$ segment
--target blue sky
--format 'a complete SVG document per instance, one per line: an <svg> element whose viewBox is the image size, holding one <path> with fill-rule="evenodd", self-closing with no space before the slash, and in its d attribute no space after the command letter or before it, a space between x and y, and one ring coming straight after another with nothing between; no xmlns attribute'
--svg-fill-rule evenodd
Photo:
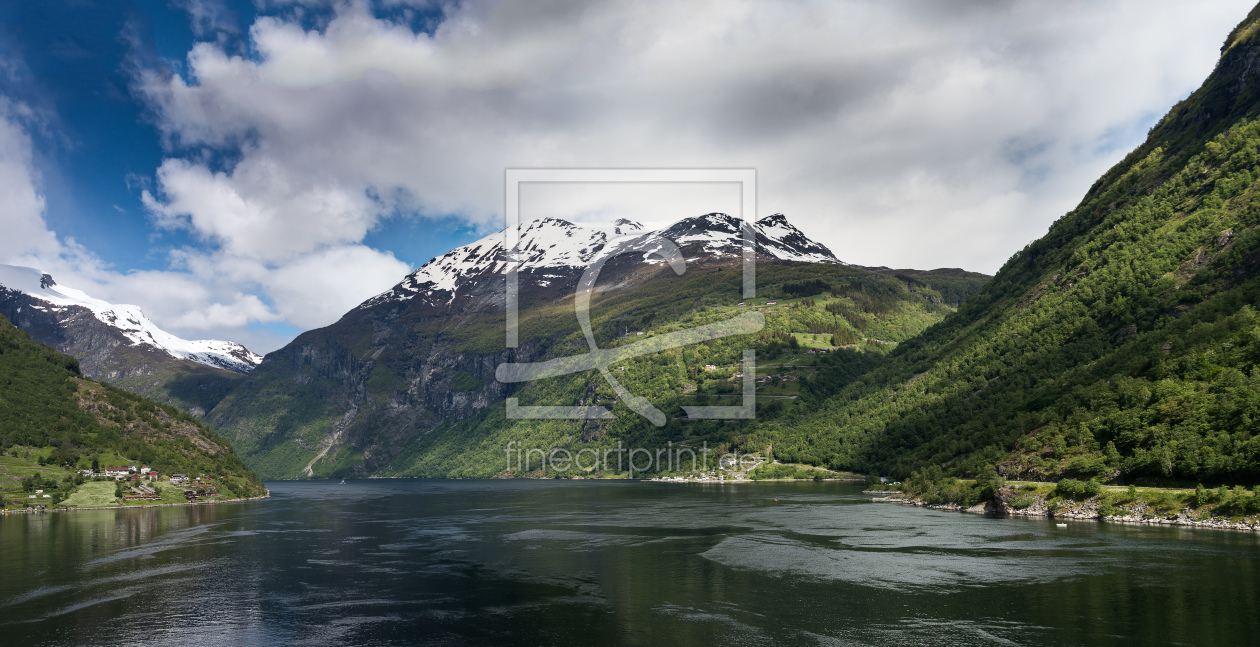
<svg viewBox="0 0 1260 647"><path fill-rule="evenodd" d="M1144 138L1147 128L1210 73L1223 37L1250 9L1249 2L937 2L925 0L775 3L743 2L436 3L425 0L50 0L0 5L0 186L11 198L0 205L0 262L35 265L100 298L138 304L160 325L187 338L232 338L266 353L304 330L327 324L429 259L498 228L505 167L750 167L758 170L758 217L780 212L851 263L925 268L948 266L991 272L1073 206L1096 177ZM619 197L589 192L565 196L549 191L528 212L563 217L586 213L664 220L709 211L704 194L631 208Z"/></svg>
<svg viewBox="0 0 1260 647"><path fill-rule="evenodd" d="M225 2L227 10L215 15L215 34L194 35L190 13L177 3L160 0L133 2L50 2L6 3L0 10L0 55L19 66L12 74L0 78L0 93L35 106L47 123L30 131L38 152L38 168L46 187L47 210L45 219L54 231L64 232L117 267L125 269L164 269L169 261L164 253L168 248L196 244L195 237L185 230L155 230L139 196L166 155L161 133L146 102L132 91L132 68L138 64L169 66L178 71L195 41L230 32L230 47L245 52L248 28L260 14L252 1ZM421 221L402 217L384 221L367 235L367 245L388 250L413 267L475 238L477 232L455 217ZM314 26L330 14L329 8L316 9L301 21ZM264 14L293 16L292 8L280 7ZM417 18L410 22L421 29L426 20ZM398 11L380 11L381 16L397 15Z"/></svg>

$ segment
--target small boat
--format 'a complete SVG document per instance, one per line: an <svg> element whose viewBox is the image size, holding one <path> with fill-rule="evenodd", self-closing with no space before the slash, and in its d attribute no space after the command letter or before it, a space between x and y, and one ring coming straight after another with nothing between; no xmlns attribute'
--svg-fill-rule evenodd
<svg viewBox="0 0 1260 647"><path fill-rule="evenodd" d="M344 479L344 477L339 484L344 485L346 483Z"/></svg>
<svg viewBox="0 0 1260 647"><path fill-rule="evenodd" d="M1059 523L1055 526L1062 528L1067 527L1067 524L1065 523Z"/></svg>

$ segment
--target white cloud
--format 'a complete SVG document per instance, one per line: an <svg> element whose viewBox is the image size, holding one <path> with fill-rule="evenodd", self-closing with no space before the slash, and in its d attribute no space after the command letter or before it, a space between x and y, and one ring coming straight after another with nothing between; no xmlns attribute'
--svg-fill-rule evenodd
<svg viewBox="0 0 1260 647"><path fill-rule="evenodd" d="M10 261L33 254L56 253L60 247L55 235L47 229L43 219L45 202L39 187L39 179L34 169L32 158L31 139L19 120L32 118L26 105L12 102L0 95L0 197L0 255L0 262Z"/></svg>
<svg viewBox="0 0 1260 647"><path fill-rule="evenodd" d="M268 261L284 261L329 245L359 242L374 223L378 206L362 192L337 186L336 178L322 178L296 173L266 156L254 155L236 165L231 174L211 172L204 167L178 159L167 159L156 172L166 199L160 202L146 190L142 195L143 202L156 216L159 226L186 227L215 243L227 254Z"/></svg>
<svg viewBox="0 0 1260 647"><path fill-rule="evenodd" d="M233 328L242 327L256 321L261 322L275 321L279 319L257 296L238 293L230 304L214 303L200 310L191 311L171 321L170 326L203 330L213 328Z"/></svg>
<svg viewBox="0 0 1260 647"><path fill-rule="evenodd" d="M171 140L181 146L222 148L241 155L236 168L216 176L194 161L170 159L157 174L164 196L150 202L155 213L251 258L293 257L327 245L353 244L385 213L398 209L457 215L485 227L499 223L504 167L755 167L759 173L759 216L781 211L850 262L918 267L959 266L990 272L1074 205L1095 178L1142 138L1144 126L1199 83L1213 67L1220 41L1250 8L1246 2L966 3L908 2L612 2L595 3L459 3L431 35L377 19L359 2L341 3L323 31L307 31L278 17L259 18L248 32L255 56L242 59L216 44L200 43L188 55L189 77L149 75L141 83ZM607 208L607 198L575 205L570 195L539 209L592 213Z"/></svg>
<svg viewBox="0 0 1260 647"><path fill-rule="evenodd" d="M521 184L519 191L519 217L524 221L548 217L561 218L576 222L607 223L623 218L640 223L649 229L666 226L682 218L713 212L741 215L742 203L741 185L737 183L680 182L676 183L637 182L631 183L579 182L528 182Z"/></svg>
<svg viewBox="0 0 1260 647"><path fill-rule="evenodd" d="M78 271L79 280L93 280L95 293L108 300L141 304L149 317L172 332L186 337L213 336L257 344L260 353L272 350L289 341L287 337L249 330L251 324L284 323L302 330L328 325L354 306L397 283L410 268L389 254L356 243L326 247L273 264L219 249L205 250L180 249L172 253L171 270L123 273Z"/></svg>
<svg viewBox="0 0 1260 647"><path fill-rule="evenodd" d="M408 266L388 255L361 245L348 245L328 249L305 256L272 272L269 293L275 302L277 311L289 322L303 328L312 328L333 322L366 298L363 294L364 286L374 286L378 293L397 283L408 270Z"/></svg>

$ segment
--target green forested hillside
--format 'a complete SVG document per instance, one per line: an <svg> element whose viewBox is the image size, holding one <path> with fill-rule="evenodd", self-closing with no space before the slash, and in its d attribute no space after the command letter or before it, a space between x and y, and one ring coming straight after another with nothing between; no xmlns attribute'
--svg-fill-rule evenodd
<svg viewBox="0 0 1260 647"><path fill-rule="evenodd" d="M294 345L303 352L274 354L209 416L256 470L270 477L375 475L384 476L491 476L531 471L506 469L504 450L510 442L546 451L554 448L661 447L673 442L734 448L750 438L752 422L684 421L683 405L738 404L742 350L758 348L758 407L768 424L786 424L803 416L810 406L798 397L800 384L814 374L820 357L808 353L809 347L840 351L865 366L951 313L961 299L979 289L990 277L958 270L892 274L836 264L768 262L758 265L758 299L741 308L739 260L696 264L680 277L664 267L630 287L599 291L591 307L593 333L601 349L633 344L666 333L732 318L759 305L767 320L760 334L724 338L625 360L612 370L629 392L645 397L671 419L659 428L618 402L611 387L596 371L523 384L507 392L525 405L598 404L614 408L614 421L508 420L494 367L510 358L503 348L504 321L501 302L493 302L482 312L383 320L367 325L355 322L305 334ZM521 343L538 359L586 354L590 350L575 318L572 290L524 304L521 316ZM387 326L407 330L406 338L389 339L379 332ZM315 362L331 356L323 370Z"/></svg>
<svg viewBox="0 0 1260 647"><path fill-rule="evenodd" d="M1098 181L1077 208L1054 224L1047 235L1014 255L989 284L946 320L900 346L873 371L813 385L821 409L791 428L759 426L753 444L774 444L776 455L842 468L904 476L917 467L935 464L965 476L993 463L1010 475L1047 479L1069 476L1153 481L1260 482L1260 315L1260 94L1260 10L1255 10L1228 38L1215 71L1200 89L1176 106L1151 130L1148 140Z"/></svg>
<svg viewBox="0 0 1260 647"><path fill-rule="evenodd" d="M73 469L90 467L95 459L100 466L122 465L129 461L150 466L164 474L185 473L229 478L229 486L244 496L262 493L262 483L239 459L229 444L188 414L111 386L82 378L76 360L31 341L28 335L0 316L0 454L58 468Z"/></svg>

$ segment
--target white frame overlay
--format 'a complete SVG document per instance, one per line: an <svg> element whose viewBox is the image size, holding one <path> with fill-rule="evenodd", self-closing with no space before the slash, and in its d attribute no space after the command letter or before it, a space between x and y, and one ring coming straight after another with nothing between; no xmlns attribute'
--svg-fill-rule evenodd
<svg viewBox="0 0 1260 647"><path fill-rule="evenodd" d="M756 216L756 169L505 169L504 246L506 251L505 280L506 348L519 347L519 293L517 252L521 222L520 213L520 185L527 183L739 183L741 195L742 271L742 300L747 301L755 298L755 234L751 225ZM743 355L743 397L740 406L683 406L689 419L755 419L755 350L744 350ZM507 419L605 419L615 417L609 409L597 406L522 406L515 397L507 399ZM500 365L496 372L500 381L521 381L505 377L524 365L505 364ZM741 333L727 332L715 336ZM665 422L654 420L659 426Z"/></svg>

